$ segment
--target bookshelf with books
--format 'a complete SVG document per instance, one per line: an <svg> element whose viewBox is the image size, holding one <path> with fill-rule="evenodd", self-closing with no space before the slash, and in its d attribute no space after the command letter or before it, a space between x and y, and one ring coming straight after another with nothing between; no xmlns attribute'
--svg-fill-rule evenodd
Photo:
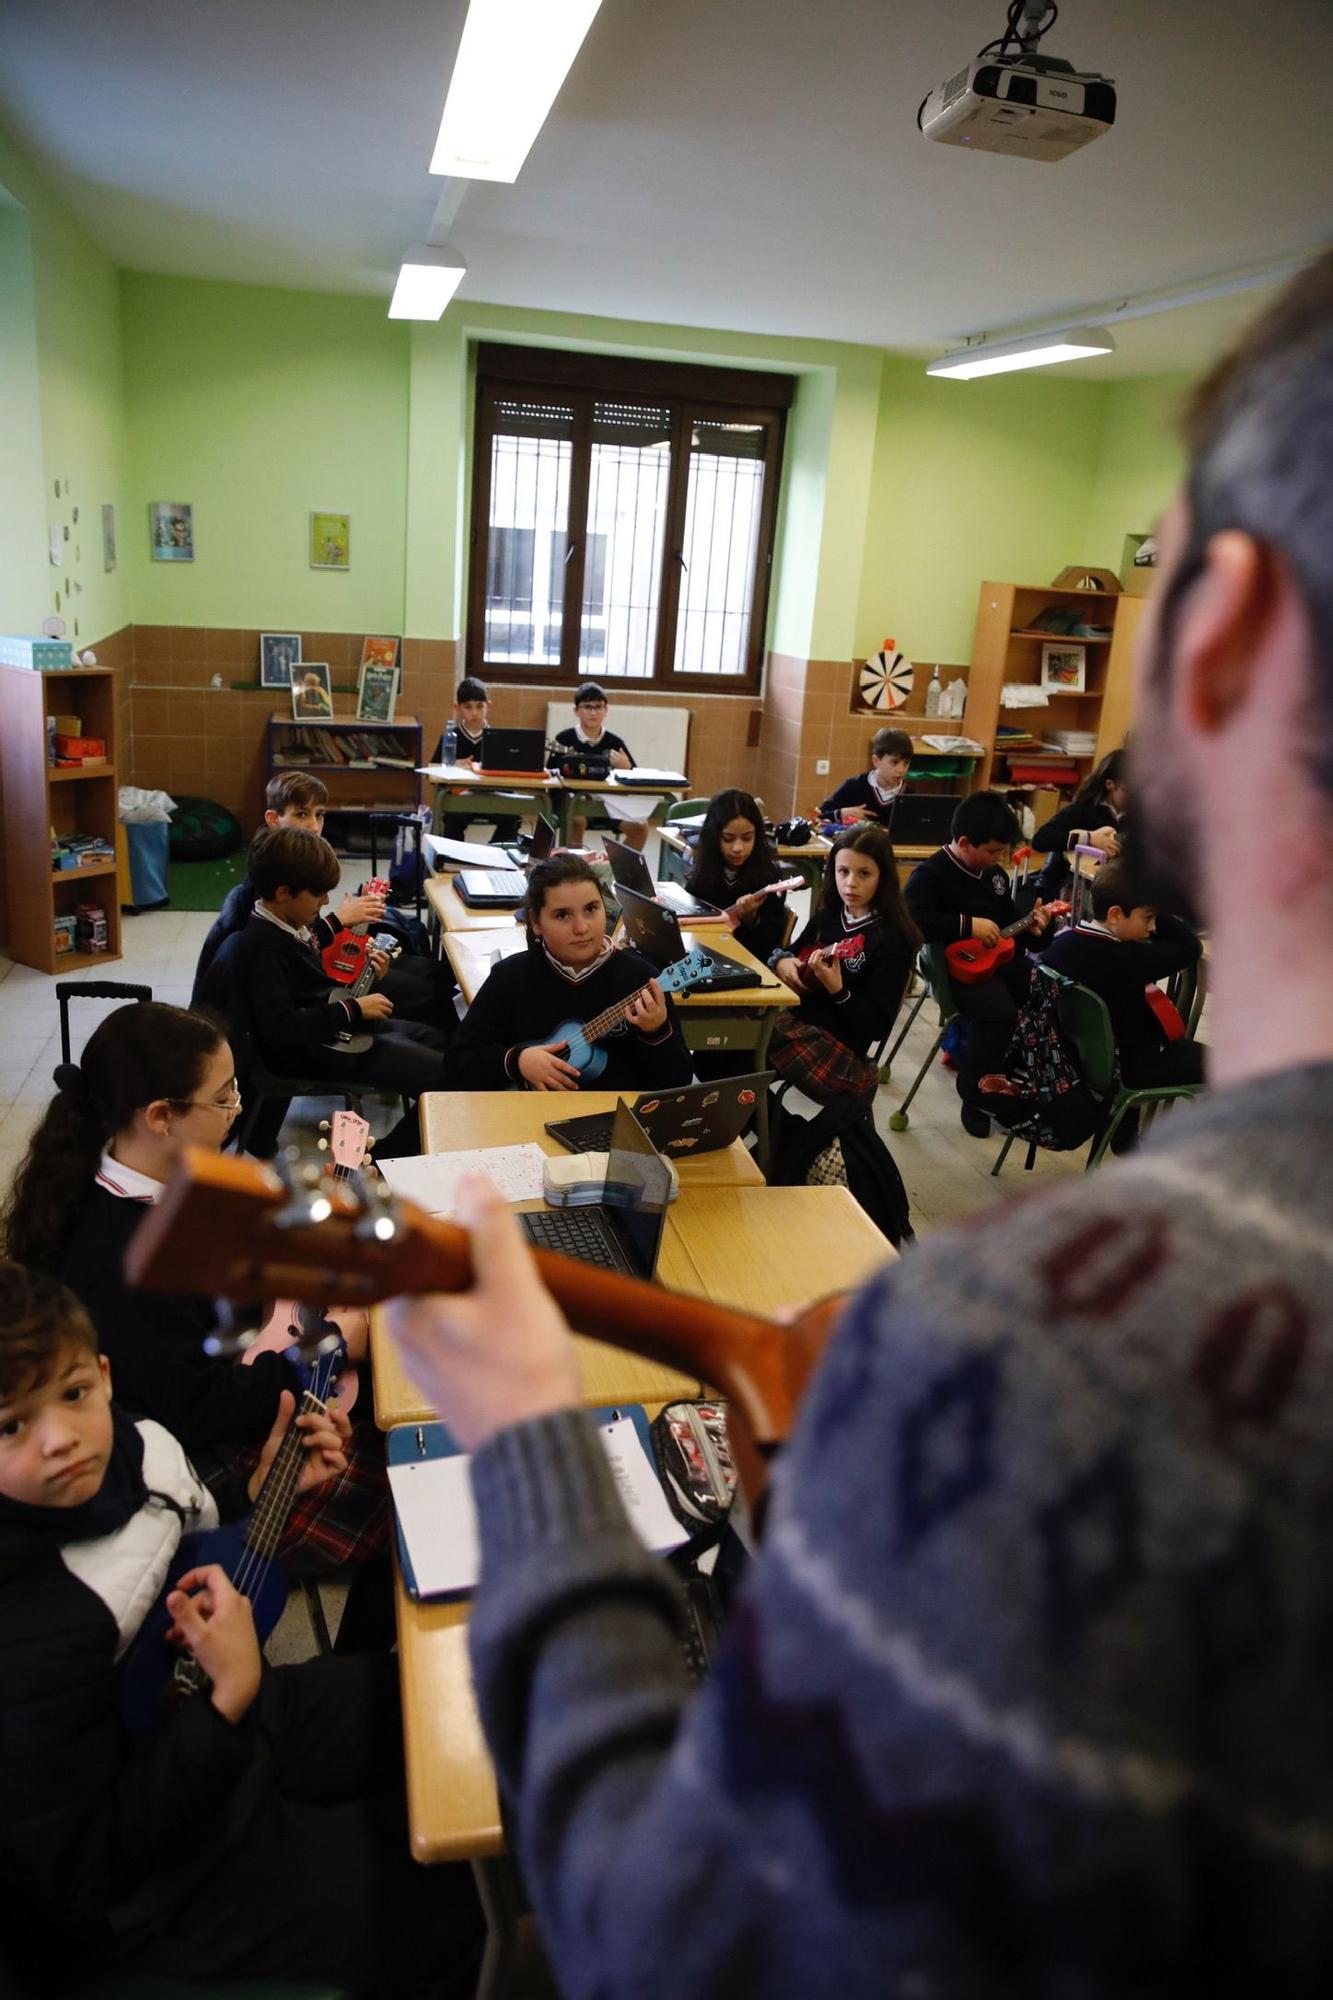
<svg viewBox="0 0 1333 2000"><path fill-rule="evenodd" d="M422 727L418 717L400 717L392 723L373 723L344 718L298 720L274 713L267 724L266 765L269 779L285 770L308 770L320 777L329 790L326 823L330 838L338 845L339 821L351 821L373 810L406 811L418 806L421 799Z"/></svg>
<svg viewBox="0 0 1333 2000"><path fill-rule="evenodd" d="M118 797L115 755L115 672L106 667L41 670L0 666L0 767L3 771L4 841L10 926L9 949L15 961L49 974L90 970L121 957L120 901L117 887ZM52 763L57 727L78 719L77 743L66 725L61 732L64 762Z"/></svg>
<svg viewBox="0 0 1333 2000"><path fill-rule="evenodd" d="M1104 754L1123 743L1130 721L1134 641L1145 600L1120 593L986 581L981 587L963 729L986 747L974 773L974 787L1054 788L1072 792ZM1083 686L1048 689L1044 704L1011 691L1041 688L1044 646L1081 651Z"/></svg>

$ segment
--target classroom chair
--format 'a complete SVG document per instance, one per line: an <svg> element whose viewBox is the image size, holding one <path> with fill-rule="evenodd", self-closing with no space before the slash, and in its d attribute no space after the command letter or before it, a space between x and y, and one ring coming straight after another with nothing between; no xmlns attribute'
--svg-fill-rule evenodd
<svg viewBox="0 0 1333 2000"><path fill-rule="evenodd" d="M69 1006L72 999L112 999L129 1003L151 1002L152 988L146 985L115 981L81 980L67 980L59 983L57 987L60 1027L62 1063L67 1064L71 1061L71 1042L69 1024Z"/></svg>
<svg viewBox="0 0 1333 2000"><path fill-rule="evenodd" d="M1118 1058L1107 1007L1099 996L1048 967L1038 964L1035 973L1057 983L1061 991L1060 1021L1072 1047L1079 1075L1087 1090L1104 1108L1104 1120L1091 1142L1084 1171L1089 1171L1103 1159L1116 1132L1129 1110L1141 1107L1151 1110L1177 1099L1201 1097L1206 1086L1181 1084L1133 1088L1119 1081ZM990 1174L998 1177L1015 1137L1011 1133L1005 1139ZM1024 1169L1033 1167L1037 1146L1030 1142Z"/></svg>
<svg viewBox="0 0 1333 2000"><path fill-rule="evenodd" d="M711 798L689 798L669 802L664 817L664 823L669 824L675 820L698 817L706 812L711 802Z"/></svg>
<svg viewBox="0 0 1333 2000"><path fill-rule="evenodd" d="M939 1011L938 1032L927 1055L900 1106L889 1118L890 1129L898 1133L908 1128L910 1105L937 1056L947 1031L959 1012L950 985L943 947L922 945L919 957L919 967L927 987L919 998L905 1027L890 1051L890 1063L927 998L934 997Z"/></svg>

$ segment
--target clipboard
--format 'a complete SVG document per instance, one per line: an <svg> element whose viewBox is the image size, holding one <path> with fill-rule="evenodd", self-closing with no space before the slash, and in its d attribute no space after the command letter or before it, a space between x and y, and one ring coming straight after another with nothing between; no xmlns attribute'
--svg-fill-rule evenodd
<svg viewBox="0 0 1333 2000"><path fill-rule="evenodd" d="M402 1424L392 1427L386 1435L386 1461L389 1468L417 1465L467 1456L444 1424L435 1421L418 1424ZM416 1603L469 1597L474 1587L471 1583L455 1588L421 1588L398 1509L394 1505L394 1528L399 1566L408 1595ZM642 1405L596 1407L588 1412L599 1426L628 1418L655 1474L656 1462L652 1447L649 1419ZM681 1543L688 1538L682 1530Z"/></svg>

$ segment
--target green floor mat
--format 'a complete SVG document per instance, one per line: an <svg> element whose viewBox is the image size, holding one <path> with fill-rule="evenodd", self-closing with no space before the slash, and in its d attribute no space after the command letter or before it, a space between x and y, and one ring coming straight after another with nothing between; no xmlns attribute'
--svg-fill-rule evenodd
<svg viewBox="0 0 1333 2000"><path fill-rule="evenodd" d="M182 911L217 912L229 890L244 877L247 855L243 847L226 859L212 861L172 862L168 864L169 907Z"/></svg>

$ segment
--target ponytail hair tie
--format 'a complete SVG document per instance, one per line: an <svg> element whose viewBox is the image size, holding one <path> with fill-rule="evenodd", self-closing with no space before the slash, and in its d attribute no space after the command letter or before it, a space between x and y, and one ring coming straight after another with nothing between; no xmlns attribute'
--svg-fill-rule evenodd
<svg viewBox="0 0 1333 2000"><path fill-rule="evenodd" d="M61 1063L55 1068L52 1079L59 1090L70 1095L85 1096L89 1094L89 1085L85 1074L77 1063Z"/></svg>

